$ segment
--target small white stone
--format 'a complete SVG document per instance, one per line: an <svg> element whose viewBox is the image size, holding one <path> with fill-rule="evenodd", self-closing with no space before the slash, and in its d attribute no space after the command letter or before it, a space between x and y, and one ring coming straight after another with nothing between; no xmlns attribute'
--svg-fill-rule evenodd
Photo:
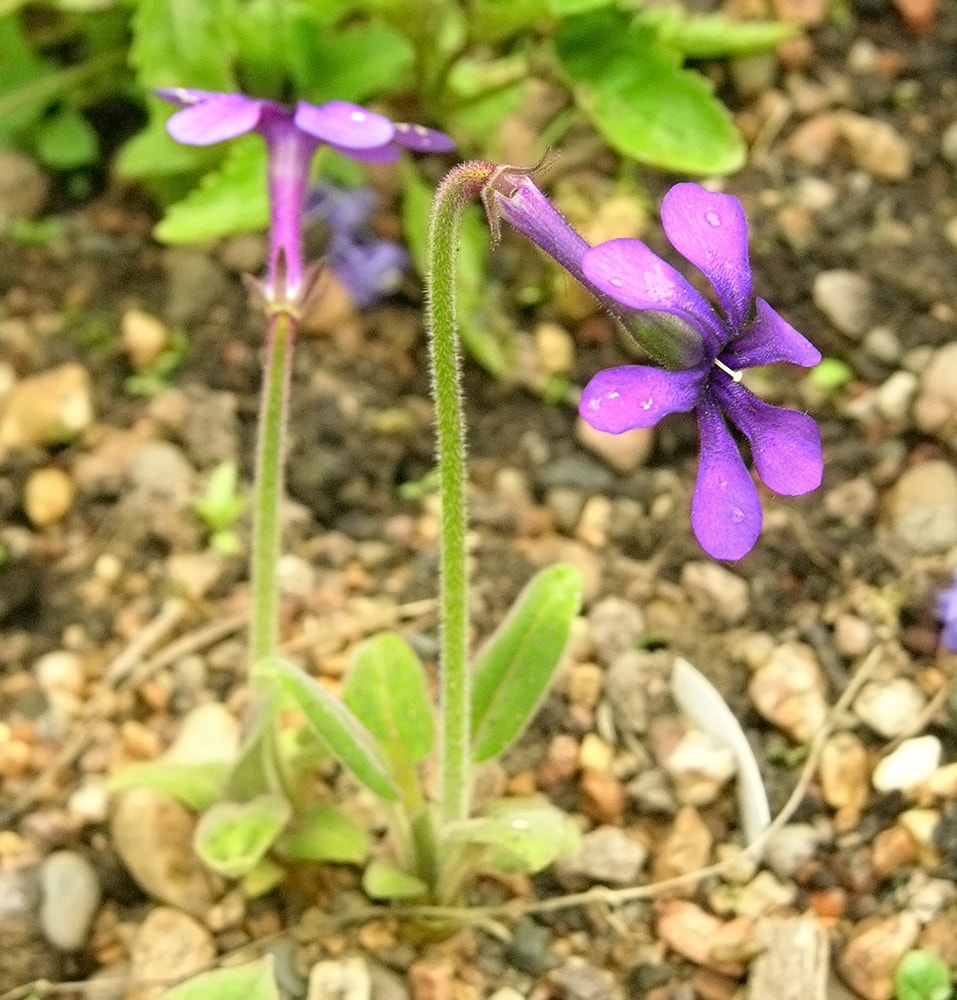
<svg viewBox="0 0 957 1000"><path fill-rule="evenodd" d="M863 686L853 705L853 711L863 723L879 735L889 739L902 735L907 732L926 705L926 698L916 684L904 678L896 678L887 682L870 682Z"/></svg>
<svg viewBox="0 0 957 1000"><path fill-rule="evenodd" d="M371 1000L371 978L367 962L362 957L355 956L347 958L319 961L310 969L306 1000Z"/></svg>
<svg viewBox="0 0 957 1000"><path fill-rule="evenodd" d="M939 765L942 749L940 741L936 736L928 735L905 740L894 750L877 764L872 775L872 785L878 792L905 791L920 785L930 777Z"/></svg>
<svg viewBox="0 0 957 1000"><path fill-rule="evenodd" d="M843 268L820 272L815 278L812 287L812 295L815 305L821 310L836 329L854 339L859 339L866 332L871 311L873 294L869 281L858 273Z"/></svg>
<svg viewBox="0 0 957 1000"><path fill-rule="evenodd" d="M678 799L685 805L704 806L714 802L723 788L736 772L736 765L733 753L726 745L709 734L694 729L687 732L662 762L662 766L673 782Z"/></svg>
<svg viewBox="0 0 957 1000"><path fill-rule="evenodd" d="M695 607L715 615L727 624L733 624L743 619L750 608L750 596L747 581L714 561L696 561L684 564L681 574L681 584L688 592Z"/></svg>

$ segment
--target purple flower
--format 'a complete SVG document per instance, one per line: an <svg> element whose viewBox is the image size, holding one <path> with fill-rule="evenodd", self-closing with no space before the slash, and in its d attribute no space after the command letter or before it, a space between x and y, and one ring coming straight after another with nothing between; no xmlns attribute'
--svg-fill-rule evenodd
<svg viewBox="0 0 957 1000"><path fill-rule="evenodd" d="M807 368L820 362L820 353L761 298L752 301L752 281L748 256L746 219L740 202L732 196L712 193L693 183L675 185L663 199L661 215L663 229L676 250L705 274L713 287L720 307L717 311L691 284L640 241L631 239L612 240L585 251L581 266L586 279L625 306L667 315L678 327L697 332L704 354L692 367L672 372L634 364L600 372L585 386L579 412L592 427L612 434L653 425L670 412L695 410L701 437L701 457L691 505L692 526L701 545L713 558L738 559L751 550L761 531L762 511L757 490L725 420L730 420L749 440L756 472L768 487L783 495L799 495L819 487L823 473L819 430L809 415L764 403L741 385L742 369L784 360Z"/></svg>
<svg viewBox="0 0 957 1000"><path fill-rule="evenodd" d="M182 144L207 145L257 130L267 142L271 217L271 245L269 267L264 292L274 307L284 308L297 303L305 292L301 243L301 217L310 161L322 142L349 158L373 162L388 162L397 159L403 147L418 152L446 152L454 147L450 139L441 132L405 123L394 123L385 117L348 102L334 100L317 106L300 101L293 110L271 101L241 95L182 88L158 89L157 95L184 108L171 116L166 126L171 136Z"/></svg>
<svg viewBox="0 0 957 1000"><path fill-rule="evenodd" d="M951 586L945 589L938 595L936 609L938 619L943 623L943 627L940 638L942 645L950 652L957 652L957 572L955 572Z"/></svg>

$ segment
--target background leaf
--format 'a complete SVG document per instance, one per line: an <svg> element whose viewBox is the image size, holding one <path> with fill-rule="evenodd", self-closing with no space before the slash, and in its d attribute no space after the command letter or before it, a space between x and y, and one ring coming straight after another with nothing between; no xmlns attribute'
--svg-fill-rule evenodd
<svg viewBox="0 0 957 1000"><path fill-rule="evenodd" d="M558 61L571 82L577 102L609 143L618 151L646 163L677 172L700 174L732 172L744 164L746 149L727 111L714 96L710 85L702 76L682 68L680 54L662 41L655 30L618 11L604 10L571 18L561 25L554 38Z"/></svg>
<svg viewBox="0 0 957 1000"><path fill-rule="evenodd" d="M238 878L253 870L264 857L287 824L292 814L291 805L279 795L265 794L242 803L226 802L216 803L201 816L194 833L194 850L206 866L230 878Z"/></svg>
<svg viewBox="0 0 957 1000"><path fill-rule="evenodd" d="M413 899L425 896L428 892L428 886L420 879L391 864L380 859L374 859L363 873L362 886L367 895L374 899Z"/></svg>
<svg viewBox="0 0 957 1000"><path fill-rule="evenodd" d="M167 794L197 812L207 809L222 798L230 765L227 761L215 761L193 764L159 760L126 766L110 778L109 787L113 792L138 787L146 787Z"/></svg>
<svg viewBox="0 0 957 1000"><path fill-rule="evenodd" d="M362 643L354 654L343 686L342 697L345 704L380 744L392 764L392 771L401 786L405 780L414 781L412 765L426 757L432 748L434 737L434 711L428 694L423 666L410 646L398 635L386 633L374 637Z"/></svg>
<svg viewBox="0 0 957 1000"><path fill-rule="evenodd" d="M358 864L367 856L369 848L369 833L347 818L340 810L326 802L313 808L303 815L296 817L289 833L282 837L276 847L277 853L290 860L317 861Z"/></svg>
<svg viewBox="0 0 957 1000"><path fill-rule="evenodd" d="M273 972L274 962L272 956L267 955L257 961L236 966L231 966L200 974L172 989L163 993L160 1000L281 1000Z"/></svg>
<svg viewBox="0 0 957 1000"><path fill-rule="evenodd" d="M642 9L638 15L639 22L653 28L661 40L691 59L720 58L758 53L770 50L783 41L801 33L800 26L789 22L764 20L734 20L719 14L689 14L678 5Z"/></svg>
<svg viewBox="0 0 957 1000"><path fill-rule="evenodd" d="M292 698L303 713L316 735L336 758L363 784L382 798L393 802L400 797L384 754L374 738L341 701L297 667L278 658L272 658L255 665L254 672L259 677L276 681Z"/></svg>
<svg viewBox="0 0 957 1000"><path fill-rule="evenodd" d="M472 711L473 758L477 762L488 760L505 750L522 731L542 699L566 646L572 622L580 607L582 583L579 571L568 564L557 564L539 572L524 588L506 618L477 655L473 664Z"/></svg>

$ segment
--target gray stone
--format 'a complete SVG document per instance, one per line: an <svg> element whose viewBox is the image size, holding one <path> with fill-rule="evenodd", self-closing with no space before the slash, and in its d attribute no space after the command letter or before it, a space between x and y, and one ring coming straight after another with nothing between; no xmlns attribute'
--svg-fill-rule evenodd
<svg viewBox="0 0 957 1000"><path fill-rule="evenodd" d="M889 681L874 681L864 685L854 701L853 711L862 722L879 735L890 739L907 733L926 705L926 697L918 686L906 678L896 678Z"/></svg>
<svg viewBox="0 0 957 1000"><path fill-rule="evenodd" d="M592 881L614 886L635 885L647 859L648 850L619 827L603 825L583 835L579 852L561 866L563 871L584 876Z"/></svg>
<svg viewBox="0 0 957 1000"><path fill-rule="evenodd" d="M821 834L810 824L788 824L771 836L765 850L765 862L774 874L783 881L790 880L800 867L813 858L821 841Z"/></svg>
<svg viewBox="0 0 957 1000"><path fill-rule="evenodd" d="M101 886L94 867L83 855L71 850L62 850L45 857L40 870L41 896L40 921L43 936L55 947L65 952L77 951L86 943L93 917L99 905L101 894Z"/></svg>
<svg viewBox="0 0 957 1000"><path fill-rule="evenodd" d="M689 594L696 609L713 614L728 624L738 623L746 616L750 606L750 597L747 581L714 561L695 561L684 564L681 574L681 584Z"/></svg>
<svg viewBox="0 0 957 1000"><path fill-rule="evenodd" d="M47 200L50 184L50 180L36 162L26 155L11 149L1 149L0 154L0 223L13 219L31 219L36 217L42 212Z"/></svg>
<svg viewBox="0 0 957 1000"><path fill-rule="evenodd" d="M907 468L898 479L890 493L886 522L894 538L915 554L932 554L945 552L957 544L957 474L949 461L934 459Z"/></svg>
<svg viewBox="0 0 957 1000"><path fill-rule="evenodd" d="M611 596L598 601L591 609L587 616L589 628L589 638L599 660L608 665L624 652L634 648L645 627L644 616L636 604L621 598Z"/></svg>
<svg viewBox="0 0 957 1000"><path fill-rule="evenodd" d="M199 923L185 913L169 907L159 907L151 911L135 933L130 948L130 988L127 994L128 1000L158 1000L168 986L206 970L211 966L216 956L216 946L211 934Z"/></svg>
<svg viewBox="0 0 957 1000"><path fill-rule="evenodd" d="M572 958L568 964L554 971L551 978L557 987L559 994L568 1000L612 1000L617 995L610 972L599 969L579 958Z"/></svg>
<svg viewBox="0 0 957 1000"><path fill-rule="evenodd" d="M203 319L214 305L223 300L228 284L228 280L222 268L205 253L189 248L175 247L167 250L164 255L164 262L167 278L167 300L163 313L172 325L189 324Z"/></svg>
<svg viewBox="0 0 957 1000"><path fill-rule="evenodd" d="M812 293L814 303L824 314L836 329L854 339L860 338L867 331L872 308L872 291L869 281L858 273L843 268L820 272L814 279Z"/></svg>
<svg viewBox="0 0 957 1000"><path fill-rule="evenodd" d="M657 710L665 708L670 696L669 680L671 657L665 653L631 649L615 657L605 673L605 696L612 707L616 724L620 731L640 735L647 731L650 719Z"/></svg>

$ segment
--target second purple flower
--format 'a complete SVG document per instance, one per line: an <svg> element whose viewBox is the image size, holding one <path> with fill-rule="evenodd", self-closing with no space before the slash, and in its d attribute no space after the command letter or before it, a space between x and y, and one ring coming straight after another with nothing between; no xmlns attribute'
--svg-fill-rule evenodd
<svg viewBox="0 0 957 1000"><path fill-rule="evenodd" d="M684 278L637 239L612 240L585 251L581 267L588 282L627 307L669 314L683 327L697 332L703 345L703 357L692 367L674 372L636 364L601 371L586 385L580 405L581 416L593 427L611 434L653 425L668 413L695 410L701 435L701 455L691 508L692 527L702 547L714 558L736 560L751 550L761 531L762 513L759 495L726 422L730 421L748 438L757 474L769 488L783 495L799 495L819 487L822 476L821 441L816 423L807 414L777 407L758 399L740 383L743 369L783 361L809 368L819 362L822 355L760 297L752 301L752 281L748 254L746 217L739 201L732 196L712 193L693 183L681 183L672 188L662 201L662 227L675 249L709 278L721 309L717 310Z"/></svg>

